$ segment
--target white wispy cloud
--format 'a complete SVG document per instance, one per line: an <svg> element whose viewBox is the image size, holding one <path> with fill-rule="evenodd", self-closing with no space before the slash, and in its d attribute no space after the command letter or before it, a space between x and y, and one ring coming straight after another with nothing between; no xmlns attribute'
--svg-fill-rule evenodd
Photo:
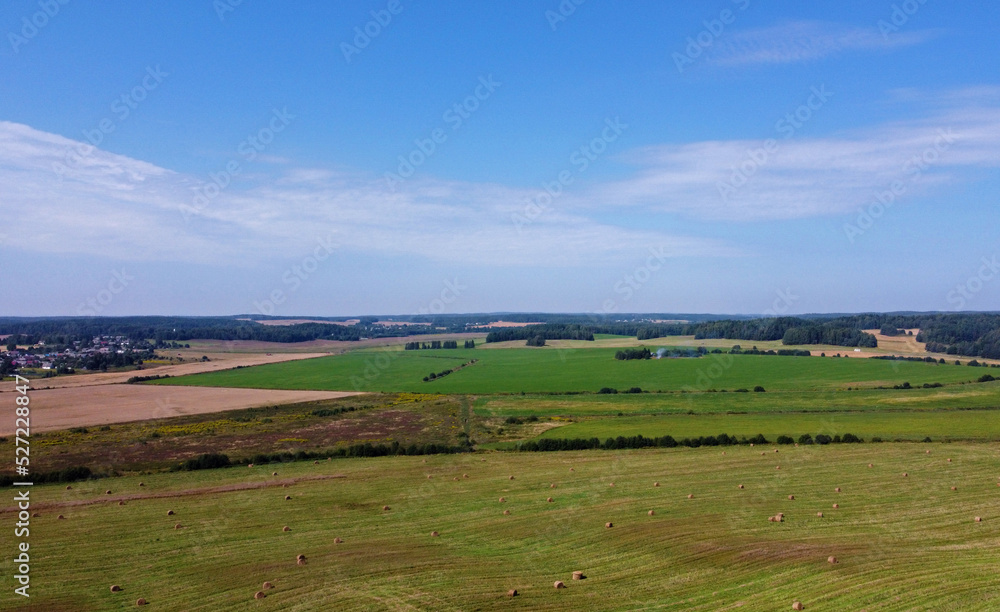
<svg viewBox="0 0 1000 612"><path fill-rule="evenodd" d="M764 152L766 139L697 142L679 145L654 146L631 152L625 157L639 168L633 176L601 186L590 197L591 206L600 207L609 202L665 213L678 213L698 219L737 221L804 218L848 213L873 201L876 193L885 191L898 181L905 191L899 199L925 196L946 185L975 178L975 171L1000 167L1000 106L979 104L943 110L923 119L896 122L824 138L784 137L778 133L772 135L774 145ZM966 100L970 98L947 94L946 98Z"/></svg>
<svg viewBox="0 0 1000 612"><path fill-rule="evenodd" d="M811 61L842 52L887 49L916 45L942 34L937 30L918 30L898 32L889 37L884 36L875 26L866 28L819 21L794 21L767 27L738 31L717 40L708 53L710 61L719 65L782 64Z"/></svg>
<svg viewBox="0 0 1000 612"><path fill-rule="evenodd" d="M700 255L732 255L738 251L717 241L621 227L574 214L560 202L519 229L512 216L523 213L524 200L537 192L498 185L414 178L391 192L383 181L365 175L319 168L280 167L275 175L245 174L204 202L196 199L209 178L184 175L145 162L91 148L71 140L14 123L0 122L0 191L9 237L3 245L28 251L108 256L123 260L156 260L251 265L267 258L307 252L322 238L354 252L419 256L452 263L489 265L556 266L625 260L654 246L671 256Z"/></svg>

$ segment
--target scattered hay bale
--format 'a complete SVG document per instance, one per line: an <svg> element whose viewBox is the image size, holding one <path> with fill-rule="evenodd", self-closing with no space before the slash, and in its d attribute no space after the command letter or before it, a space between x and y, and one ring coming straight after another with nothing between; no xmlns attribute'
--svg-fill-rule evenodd
<svg viewBox="0 0 1000 612"><path fill-rule="evenodd" d="M551 483L550 486L551 490L552 489L556 488L556 484L555 483Z"/></svg>
<svg viewBox="0 0 1000 612"><path fill-rule="evenodd" d="M779 451L778 449L774 449L774 453L778 453Z"/></svg>
<svg viewBox="0 0 1000 612"><path fill-rule="evenodd" d="M467 474L463 474L463 478L464 478L468 479L469 477L470 476L466 473Z"/></svg>
<svg viewBox="0 0 1000 612"><path fill-rule="evenodd" d="M835 509L839 509L839 505L838 503L834 503L832 507Z"/></svg>
<svg viewBox="0 0 1000 612"><path fill-rule="evenodd" d="M432 537L439 537L440 533L436 531L432 531L431 534Z"/></svg>
<svg viewBox="0 0 1000 612"><path fill-rule="evenodd" d="M656 487L660 487L660 483L658 482L654 482L653 486Z"/></svg>
<svg viewBox="0 0 1000 612"><path fill-rule="evenodd" d="M57 518L59 520L64 520L65 518L65 516L60 514Z"/></svg>
<svg viewBox="0 0 1000 612"><path fill-rule="evenodd" d="M427 479L432 479L432 475L428 474L427 477Z"/></svg>
<svg viewBox="0 0 1000 612"><path fill-rule="evenodd" d="M572 574L572 579L575 580L582 580L586 578L582 571L574 571Z"/></svg>
<svg viewBox="0 0 1000 612"><path fill-rule="evenodd" d="M931 454L931 451L929 450L924 451L927 453L925 454Z"/></svg>
<svg viewBox="0 0 1000 612"><path fill-rule="evenodd" d="M106 490L105 494L110 495L112 494L112 491L110 490Z"/></svg>
<svg viewBox="0 0 1000 612"><path fill-rule="evenodd" d="M126 503L122 500L121 499L118 503L119 506L124 506L125 504Z"/></svg>
<svg viewBox="0 0 1000 612"><path fill-rule="evenodd" d="M184 528L183 527L182 524L178 523L177 522L174 526L174 528L175 530Z"/></svg>
<svg viewBox="0 0 1000 612"><path fill-rule="evenodd" d="M319 463L319 461L314 461L314 465L318 465Z"/></svg>
<svg viewBox="0 0 1000 612"><path fill-rule="evenodd" d="M750 443L750 447L754 447L754 443Z"/></svg>
<svg viewBox="0 0 1000 612"><path fill-rule="evenodd" d="M122 588L118 585L111 585L110 590L113 593L122 591Z"/></svg>
<svg viewBox="0 0 1000 612"><path fill-rule="evenodd" d="M138 600L137 598L136 605L138 606L142 606L147 605L148 601L143 598L139 598Z"/></svg>
<svg viewBox="0 0 1000 612"><path fill-rule="evenodd" d="M382 508L383 511L388 511L390 510L390 506L386 505L385 504Z"/></svg>
<svg viewBox="0 0 1000 612"><path fill-rule="evenodd" d="M278 474L275 470L273 473L272 471L272 476L277 476Z"/></svg>
<svg viewBox="0 0 1000 612"><path fill-rule="evenodd" d="M508 510L504 510L503 513L503 515L510 515L510 511Z"/></svg>
<svg viewBox="0 0 1000 612"><path fill-rule="evenodd" d="M500 504L501 503L507 502L506 501L505 497L500 497L499 500Z"/></svg>
<svg viewBox="0 0 1000 612"><path fill-rule="evenodd" d="M143 487L145 486L144 482L140 482L138 485L139 487Z"/></svg>
<svg viewBox="0 0 1000 612"><path fill-rule="evenodd" d="M823 517L823 513L824 512L820 511L818 512L817 513L817 517L821 518Z"/></svg>
<svg viewBox="0 0 1000 612"><path fill-rule="evenodd" d="M299 554L296 558L297 561L304 561L306 560L306 556L303 554Z"/></svg>
<svg viewBox="0 0 1000 612"><path fill-rule="evenodd" d="M287 532L291 531L291 528L288 526L284 526L282 529L283 532Z"/></svg>
<svg viewBox="0 0 1000 612"><path fill-rule="evenodd" d="M510 480L514 480L516 478L512 475L510 475L508 479Z"/></svg>
<svg viewBox="0 0 1000 612"><path fill-rule="evenodd" d="M269 581L267 581L263 583L262 588L265 589L274 589L274 585Z"/></svg>
<svg viewBox="0 0 1000 612"><path fill-rule="evenodd" d="M306 565L306 563L307 563L305 559L301 559L297 560L297 565L302 566Z"/></svg>
<svg viewBox="0 0 1000 612"><path fill-rule="evenodd" d="M647 514L649 515L647 516L653 516L655 515L655 511L653 510L649 510Z"/></svg>
<svg viewBox="0 0 1000 612"><path fill-rule="evenodd" d="M781 470L780 465L777 465L775 469L780 470L780 468Z"/></svg>
<svg viewBox="0 0 1000 612"><path fill-rule="evenodd" d="M610 487L614 487L616 483L612 482L610 483L609 484Z"/></svg>
<svg viewBox="0 0 1000 612"><path fill-rule="evenodd" d="M841 488L840 487L836 487L835 490L835 492L839 493L841 492Z"/></svg>
<svg viewBox="0 0 1000 612"><path fill-rule="evenodd" d="M609 529L613 527L613 523L612 522L608 522L605 524L605 528L609 528Z"/></svg>
<svg viewBox="0 0 1000 612"><path fill-rule="evenodd" d="M978 523L981 522L982 522L982 518L980 516L976 516L974 519L974 521Z"/></svg>
<svg viewBox="0 0 1000 612"><path fill-rule="evenodd" d="M738 489L743 489L745 488L743 484L739 484L738 487Z"/></svg>
<svg viewBox="0 0 1000 612"><path fill-rule="evenodd" d="M554 588L559 589L561 589L566 588L565 584L561 581L558 580L554 582Z"/></svg>
<svg viewBox="0 0 1000 612"><path fill-rule="evenodd" d="M510 597L515 597L519 595L518 591L516 589L512 589L508 591L507 596Z"/></svg>
<svg viewBox="0 0 1000 612"><path fill-rule="evenodd" d="M783 518L784 516L783 512L778 512L776 516L780 518Z"/></svg>
<svg viewBox="0 0 1000 612"><path fill-rule="evenodd" d="M73 487L71 485L67 485L66 488L66 490L72 490Z"/></svg>
<svg viewBox="0 0 1000 612"><path fill-rule="evenodd" d="M287 483L283 483L282 486L282 488L288 488L289 485Z"/></svg>
<svg viewBox="0 0 1000 612"><path fill-rule="evenodd" d="M284 499L287 501L287 500L291 500L292 499L290 495L286 495Z"/></svg>
<svg viewBox="0 0 1000 612"><path fill-rule="evenodd" d="M761 456L765 456L766 453L762 451L760 454Z"/></svg>
<svg viewBox="0 0 1000 612"><path fill-rule="evenodd" d="M947 462L952 462L952 460L953 459L949 458L948 457Z"/></svg>
<svg viewBox="0 0 1000 612"><path fill-rule="evenodd" d="M570 470L568 471L574 472L575 470L574 468L570 468Z"/></svg>
<svg viewBox="0 0 1000 612"><path fill-rule="evenodd" d="M173 510L168 510L167 512L167 516L173 516L175 514Z"/></svg>
<svg viewBox="0 0 1000 612"><path fill-rule="evenodd" d="M459 481L459 479L457 476L452 479L455 481Z"/></svg>
<svg viewBox="0 0 1000 612"><path fill-rule="evenodd" d="M254 466L254 464L253 463L249 463L247 467L249 468L253 468Z"/></svg>
<svg viewBox="0 0 1000 612"><path fill-rule="evenodd" d="M829 556L827 561L828 561L829 564L836 564L838 563L838 559L834 556Z"/></svg>
<svg viewBox="0 0 1000 612"><path fill-rule="evenodd" d="M792 605L792 609L795 610L799 611L804 610L804 607L802 603L798 601L794 601Z"/></svg>
<svg viewBox="0 0 1000 612"><path fill-rule="evenodd" d="M868 466L868 468L873 468L873 464L871 463L869 463Z"/></svg>
<svg viewBox="0 0 1000 612"><path fill-rule="evenodd" d="M257 600L261 600L265 598L266 594L262 591L257 591L254 595L254 599Z"/></svg>
<svg viewBox="0 0 1000 612"><path fill-rule="evenodd" d="M953 486L950 488L952 491L956 491L957 489L957 487Z"/></svg>
<svg viewBox="0 0 1000 612"><path fill-rule="evenodd" d="M726 451L722 451L722 455L726 455Z"/></svg>
<svg viewBox="0 0 1000 612"><path fill-rule="evenodd" d="M547 500L547 502L551 503L555 500L551 497L548 497Z"/></svg>
<svg viewBox="0 0 1000 612"><path fill-rule="evenodd" d="M694 495L692 494L688 494L687 497L687 499L693 499L694 497Z"/></svg>
<svg viewBox="0 0 1000 612"><path fill-rule="evenodd" d="M334 543L337 544L342 544L344 541L339 537L335 537L334 539Z"/></svg>
<svg viewBox="0 0 1000 612"><path fill-rule="evenodd" d="M795 498L795 496L793 495L788 495L788 499L790 500L794 500Z"/></svg>

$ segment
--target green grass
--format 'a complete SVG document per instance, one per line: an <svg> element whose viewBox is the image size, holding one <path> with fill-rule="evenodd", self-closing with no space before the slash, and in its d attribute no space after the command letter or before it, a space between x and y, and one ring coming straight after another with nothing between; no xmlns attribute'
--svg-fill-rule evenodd
<svg viewBox="0 0 1000 612"><path fill-rule="evenodd" d="M772 611L789 609L799 599L807 610L997 610L1000 601L996 473L1000 466L994 445L892 444L786 448L763 459L756 448L669 449L628 452L524 453L344 460L144 476L103 480L76 484L71 492L56 486L36 486L31 493L41 517L31 519L32 610L85 612L134 609L137 597L147 598L152 610L227 611L266 610L706 610ZM25 609L25 603L10 595L0 598L0 610ZM251 599L266 579L276 586L262 602ZM0 560L0 571L10 577L14 570L11 553ZM240 490L205 490L259 484L273 486ZM768 523L767 516L783 511L785 523ZM575 569L588 575L585 581L569 580ZM3 513L10 525L14 519L9 500ZM297 567L295 555L306 554L309 563ZM513 587L522 594L512 601L504 595ZM554 580L564 580L568 589L553 589ZM112 583L123 586L123 593L109 593Z"/></svg>
<svg viewBox="0 0 1000 612"><path fill-rule="evenodd" d="M887 440L920 440L930 436L934 441L951 440L972 440L991 441L1000 440L1000 410L986 411L838 413L834 412L803 414L796 413L786 414L692 415L680 414L657 416L611 417L580 421L545 431L539 438L598 438L602 440L610 437L642 435L648 437L672 436L679 440L683 438L716 435L721 433L748 438L760 433L773 442L780 435L800 436L807 433L814 436L821 433L831 436L850 433L869 440L874 436Z"/></svg>
<svg viewBox="0 0 1000 612"><path fill-rule="evenodd" d="M924 383L969 381L979 377L986 370L961 366L860 359L734 355L710 355L702 358L631 361L614 360L615 349L564 350L543 348L539 349L409 351L390 350L358 351L336 356L281 363L156 381L160 384L287 389L396 391L487 394L494 393L596 391L602 387L625 389L635 386L648 390L695 390L752 388L762 384L768 391L791 390L826 390L856 386L870 387L908 382L918 386ZM475 357L479 362L432 383L420 381L425 375L459 365Z"/></svg>
<svg viewBox="0 0 1000 612"><path fill-rule="evenodd" d="M994 383L959 384L930 389L890 390L865 389L852 391L834 390L804 391L769 391L765 393L656 393L601 395L496 395L480 397L475 402L475 413L484 416L595 416L625 414L679 414L692 412L698 414L739 413L834 412L877 412L976 409L1000 409L1000 383Z"/></svg>

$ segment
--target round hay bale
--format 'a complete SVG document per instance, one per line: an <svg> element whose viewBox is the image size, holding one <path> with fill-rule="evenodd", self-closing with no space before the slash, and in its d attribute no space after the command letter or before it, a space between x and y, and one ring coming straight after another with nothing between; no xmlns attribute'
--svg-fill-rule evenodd
<svg viewBox="0 0 1000 612"><path fill-rule="evenodd" d="M829 564L837 564L838 562L837 558L834 556L829 556L827 561L828 561Z"/></svg>
<svg viewBox="0 0 1000 612"><path fill-rule="evenodd" d="M548 503L551 503L555 500L551 497L548 497L547 500Z"/></svg>
<svg viewBox="0 0 1000 612"><path fill-rule="evenodd" d="M122 591L122 588L118 585L111 585L110 590L113 593Z"/></svg>
<svg viewBox="0 0 1000 612"><path fill-rule="evenodd" d="M66 490L72 490L73 487L71 485L67 485L66 488Z"/></svg>
<svg viewBox="0 0 1000 612"><path fill-rule="evenodd" d="M112 491L110 490L106 490L105 494L110 495L112 494Z"/></svg>
<svg viewBox="0 0 1000 612"><path fill-rule="evenodd" d="M287 501L287 500L291 500L292 499L290 495L286 495L284 499Z"/></svg>
<svg viewBox="0 0 1000 612"><path fill-rule="evenodd" d="M726 451L722 451L722 455L726 455Z"/></svg>
<svg viewBox="0 0 1000 612"><path fill-rule="evenodd" d="M257 591L254 595L254 599L257 600L261 600L265 598L266 596L264 592L262 591Z"/></svg>
<svg viewBox="0 0 1000 612"><path fill-rule="evenodd" d="M467 474L463 474L463 478L464 478L468 479L469 477L470 476L466 473Z"/></svg>
<svg viewBox="0 0 1000 612"><path fill-rule="evenodd" d="M167 516L173 516L175 514L173 510L168 510L167 512Z"/></svg>
<svg viewBox="0 0 1000 612"><path fill-rule="evenodd" d="M660 487L660 483L658 482L654 482L653 486L656 487Z"/></svg>
<svg viewBox="0 0 1000 612"><path fill-rule="evenodd" d="M949 458L948 457L947 462L952 462L952 460L953 459Z"/></svg>
<svg viewBox="0 0 1000 612"><path fill-rule="evenodd" d="M507 596L510 597L515 597L519 595L518 591L516 589L512 589L508 591Z"/></svg>
<svg viewBox="0 0 1000 612"><path fill-rule="evenodd" d="M905 472L901 475L904 477L908 477L908 473Z"/></svg>
<svg viewBox="0 0 1000 612"><path fill-rule="evenodd" d="M65 519L64 515L60 515L62 514L58 515L57 519L62 520L63 520Z"/></svg>
<svg viewBox="0 0 1000 612"><path fill-rule="evenodd" d="M247 467L249 468L253 468L254 466L254 464L253 463L249 463Z"/></svg>
<svg viewBox="0 0 1000 612"><path fill-rule="evenodd" d="M839 508L839 504L838 503L834 503L832 507L835 509L837 509Z"/></svg>
<svg viewBox="0 0 1000 612"><path fill-rule="evenodd" d="M272 471L272 476L277 476L278 474L275 470L273 473Z"/></svg>
<svg viewBox="0 0 1000 612"><path fill-rule="evenodd" d="M612 482L610 483L609 484L610 487L614 487L616 483Z"/></svg>
<svg viewBox="0 0 1000 612"><path fill-rule="evenodd" d="M427 479L432 479L432 475L428 474L427 477Z"/></svg>
<svg viewBox="0 0 1000 612"><path fill-rule="evenodd" d="M762 451L760 454L761 456L765 456L766 453Z"/></svg>
<svg viewBox="0 0 1000 612"><path fill-rule="evenodd" d="M175 530L183 528L182 524L178 523L177 522L174 526L174 528Z"/></svg>
<svg viewBox="0 0 1000 612"><path fill-rule="evenodd" d="M564 582L558 580L554 582L554 588L559 589L561 589L566 588Z"/></svg>
<svg viewBox="0 0 1000 612"><path fill-rule="evenodd" d="M551 483L550 486L551 490L552 489L556 488L556 484L555 483Z"/></svg>
<svg viewBox="0 0 1000 612"><path fill-rule="evenodd" d="M282 486L282 488L288 488L289 485L287 483L283 483Z"/></svg>
<svg viewBox="0 0 1000 612"><path fill-rule="evenodd" d="M262 588L265 589L274 589L274 585L269 581L267 581L263 583Z"/></svg>
<svg viewBox="0 0 1000 612"><path fill-rule="evenodd" d="M783 518L784 516L783 512L778 512L776 516L779 518Z"/></svg>
<svg viewBox="0 0 1000 612"><path fill-rule="evenodd" d="M305 559L301 559L297 560L297 565L302 566L306 565L306 563L307 563Z"/></svg>
<svg viewBox="0 0 1000 612"><path fill-rule="evenodd" d="M388 511L390 510L390 506L386 505L385 504L382 508L383 511Z"/></svg>
<svg viewBox="0 0 1000 612"><path fill-rule="evenodd" d="M957 487L953 486L949 488L953 491L956 491L957 489Z"/></svg>
<svg viewBox="0 0 1000 612"><path fill-rule="evenodd" d="M432 537L439 537L440 533L436 531L432 531L431 534Z"/></svg>
<svg viewBox="0 0 1000 612"><path fill-rule="evenodd" d="M139 598L138 600L137 598L136 605L138 606L142 606L147 605L147 601L143 598Z"/></svg>
<svg viewBox="0 0 1000 612"><path fill-rule="evenodd" d="M779 451L778 449L774 449L774 453L778 453Z"/></svg>
<svg viewBox="0 0 1000 612"><path fill-rule="evenodd" d="M822 518L823 516L823 512L821 511L819 512L817 512L817 517Z"/></svg>
<svg viewBox="0 0 1000 612"><path fill-rule="evenodd" d="M754 447L754 443L750 443L750 447Z"/></svg>
<svg viewBox="0 0 1000 612"><path fill-rule="evenodd" d="M790 500L794 500L795 498L795 496L793 495L788 495L788 499Z"/></svg>
<svg viewBox="0 0 1000 612"><path fill-rule="evenodd" d="M137 485L140 487L144 487L146 485L142 482L141 482Z"/></svg>
<svg viewBox="0 0 1000 612"><path fill-rule="evenodd" d="M978 523L981 522L982 522L982 518L980 516L976 516L974 519L974 521Z"/></svg>
<svg viewBox="0 0 1000 612"><path fill-rule="evenodd" d="M586 578L586 577L582 571L574 571L572 574L572 579L575 580L582 580Z"/></svg>
<svg viewBox="0 0 1000 612"><path fill-rule="evenodd" d="M780 468L781 470L780 465L777 465L775 469L780 470Z"/></svg>
<svg viewBox="0 0 1000 612"><path fill-rule="evenodd" d="M570 470L568 471L575 472L575 469L574 468L570 468Z"/></svg>
<svg viewBox="0 0 1000 612"><path fill-rule="evenodd" d="M124 506L125 504L126 503L122 500L121 499L118 503L119 506Z"/></svg>
<svg viewBox="0 0 1000 612"><path fill-rule="evenodd" d="M776 522L776 517L774 516L769 516L768 518L768 522Z"/></svg>
<svg viewBox="0 0 1000 612"><path fill-rule="evenodd" d="M687 497L687 499L693 499L694 497L694 495L692 494L688 494Z"/></svg>
<svg viewBox="0 0 1000 612"><path fill-rule="evenodd" d="M647 516L653 516L655 515L655 511L653 510L649 510L647 514L649 515Z"/></svg>
<svg viewBox="0 0 1000 612"><path fill-rule="evenodd" d="M508 510L504 510L503 513L503 515L510 515L510 511Z"/></svg>
<svg viewBox="0 0 1000 612"><path fill-rule="evenodd" d="M606 528L611 528L613 527L613 523L611 522L607 522L605 525Z"/></svg>
<svg viewBox="0 0 1000 612"><path fill-rule="evenodd" d="M318 465L319 463L319 461L314 461L314 465Z"/></svg>
<svg viewBox="0 0 1000 612"><path fill-rule="evenodd" d="M841 492L841 488L840 487L836 487L835 490L835 492L839 493Z"/></svg>
<svg viewBox="0 0 1000 612"><path fill-rule="evenodd" d="M738 489L743 489L745 488L743 484L739 484L738 487Z"/></svg>
<svg viewBox="0 0 1000 612"><path fill-rule="evenodd" d="M306 556L303 554L299 554L296 558L297 561L304 561L306 560Z"/></svg>
<svg viewBox="0 0 1000 612"><path fill-rule="evenodd" d="M924 451L927 453L925 454L931 454L931 451L929 450Z"/></svg>
<svg viewBox="0 0 1000 612"><path fill-rule="evenodd" d="M455 481L459 481L459 479L457 476L452 479Z"/></svg>
<svg viewBox="0 0 1000 612"><path fill-rule="evenodd" d="M510 480L514 480L516 478L512 475L510 475L508 479Z"/></svg>
<svg viewBox="0 0 1000 612"><path fill-rule="evenodd" d="M873 468L873 464L871 463L869 463L867 467L869 468Z"/></svg>
<svg viewBox="0 0 1000 612"><path fill-rule="evenodd" d="M500 503L502 503L506 502L506 499L504 497L500 497L499 500Z"/></svg>
<svg viewBox="0 0 1000 612"><path fill-rule="evenodd" d="M282 529L283 532L287 532L291 531L291 528L288 526L284 526Z"/></svg>
<svg viewBox="0 0 1000 612"><path fill-rule="evenodd" d="M335 537L334 539L334 543L337 544L342 544L344 541L339 537Z"/></svg>
<svg viewBox="0 0 1000 612"><path fill-rule="evenodd" d="M802 603L798 601L794 601L792 605L792 609L795 610L799 611L804 610L804 607Z"/></svg>

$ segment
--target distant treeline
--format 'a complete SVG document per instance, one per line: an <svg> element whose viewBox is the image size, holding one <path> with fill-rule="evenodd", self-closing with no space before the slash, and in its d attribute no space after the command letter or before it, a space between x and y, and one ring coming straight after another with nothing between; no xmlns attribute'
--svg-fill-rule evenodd
<svg viewBox="0 0 1000 612"><path fill-rule="evenodd" d="M577 324L544 324L519 327L500 328L489 332L486 338L486 343L533 339L540 336L543 340L565 339L594 341L594 332L592 328Z"/></svg>
<svg viewBox="0 0 1000 612"><path fill-rule="evenodd" d="M439 341L423 342L423 343L414 341L405 343L404 350L418 350L441 349L457 349L458 347L457 341L453 340L449 341ZM474 340L468 340L464 342L464 348L475 348Z"/></svg>

